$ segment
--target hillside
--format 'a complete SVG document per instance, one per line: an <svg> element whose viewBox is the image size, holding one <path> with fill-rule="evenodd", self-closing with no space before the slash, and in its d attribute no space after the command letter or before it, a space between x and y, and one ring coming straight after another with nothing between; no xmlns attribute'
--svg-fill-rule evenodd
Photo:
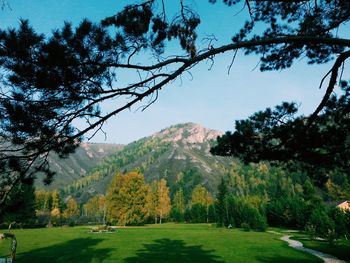
<svg viewBox="0 0 350 263"><path fill-rule="evenodd" d="M72 194L82 201L98 193L105 193L111 179L117 172L125 172L137 169L145 175L146 182L150 182L164 177L168 182L172 193L181 187L185 190L185 194L189 195L193 187L198 184L203 184L211 191L215 191L219 180L225 173L225 169L232 160L231 158L212 156L209 152L210 146L221 132L214 130L205 128L197 124L189 123L172 126L150 136L134 142L126 146L120 151L105 159L88 174L64 188L66 194Z"/></svg>
<svg viewBox="0 0 350 263"><path fill-rule="evenodd" d="M52 189L61 188L67 185L72 183L76 180L89 173L91 169L97 166L101 160L122 149L123 147L122 145L114 144L92 143L82 143L75 153L68 156L68 158L64 159L59 158L56 154L51 154L49 157L49 163L52 170L56 172L56 174L54 177L54 181L49 186L45 186L45 189ZM40 189L44 187L43 183L40 177L35 182L36 189Z"/></svg>

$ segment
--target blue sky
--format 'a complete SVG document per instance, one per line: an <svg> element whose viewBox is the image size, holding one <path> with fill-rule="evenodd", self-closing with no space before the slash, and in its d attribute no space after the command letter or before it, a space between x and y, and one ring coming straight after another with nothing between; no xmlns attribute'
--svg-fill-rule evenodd
<svg viewBox="0 0 350 263"><path fill-rule="evenodd" d="M307 66L305 60L298 61L292 68L279 72L266 72L262 73L257 69L253 70L259 60L253 56L245 56L239 53L228 76L227 69L233 55L228 53L216 57L214 67L208 71L210 65L205 63L199 65L191 71L194 80L188 75L182 76L182 81L178 80L160 91L158 101L145 111L136 111L136 107L109 120L103 129L107 134L107 141L102 133L96 135L91 141L99 142L127 143L149 135L173 124L188 122L198 123L206 127L224 131L233 129L235 120L245 118L256 111L277 105L283 101L294 101L300 104L301 112L305 114L312 112L319 103L324 91L318 89L319 82L329 69L330 65ZM130 1L114 0L44 0L8 0L10 7L1 11L0 20L1 27L18 27L19 17L29 19L32 26L39 32L47 34L53 29L62 26L64 21L70 21L76 24L83 18L87 17L95 22L103 18L112 15ZM202 22L200 26L198 42L207 34L213 34L219 39L214 45L229 43L231 37L247 19L245 12L235 15L240 8L232 9L221 4L211 5L204 0L188 0L189 4L201 14ZM102 106L106 112L114 106L110 103ZM173 3L167 5L168 10L173 10L175 1L167 1Z"/></svg>

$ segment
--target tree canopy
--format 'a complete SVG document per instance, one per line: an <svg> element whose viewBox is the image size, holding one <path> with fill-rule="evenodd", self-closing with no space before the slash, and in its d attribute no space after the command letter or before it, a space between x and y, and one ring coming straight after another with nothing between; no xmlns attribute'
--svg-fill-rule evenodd
<svg viewBox="0 0 350 263"><path fill-rule="evenodd" d="M209 36L206 48L200 49L197 41L199 25L204 18L184 0L178 0L178 10L166 10L166 0L147 0L135 2L126 6L114 16L108 17L97 24L85 19L75 28L69 23L45 36L36 32L27 21L22 21L17 29L0 29L0 65L1 69L0 90L0 204L12 188L23 178L33 177L38 172L46 173L48 183L53 175L47 161L48 154L53 151L63 157L72 152L87 133L100 131L109 118L141 102L147 107L157 100L159 91L199 63L207 61L212 62L220 54L234 51L232 58L233 64L236 53L240 50L247 55L254 54L260 56L260 70L279 70L291 67L295 60L305 57L309 64L320 64L335 61L326 77L329 77L324 97L309 120L313 120L328 103L344 64L350 55L350 39L339 31L350 19L350 2L346 0L222 0L227 7L242 6L248 15L246 24L223 45L215 47ZM100 109L101 102L115 99L115 108L107 113ZM77 119L86 119L87 126L79 131L74 124ZM171 42L179 46L169 58L167 48ZM145 53L151 55L151 61L145 61L141 59ZM209 0L214 5L217 0ZM124 74L126 70L131 74Z"/></svg>
<svg viewBox="0 0 350 263"><path fill-rule="evenodd" d="M247 162L258 162L263 160L268 161L287 163L288 168L302 167L313 178L319 183L322 184L326 182L328 173L333 170L346 174L350 167L349 159L350 155L349 147L350 121L349 123L350 101L350 88L345 80L342 84L343 93L338 95L332 95L326 104L322 112L317 117L317 121L313 121L313 116L297 116L297 108L295 103L283 103L275 107L274 109L268 108L266 110L257 112L245 120L236 121L234 132L228 132L217 139L217 145L212 148L211 152L218 155L235 156Z"/></svg>

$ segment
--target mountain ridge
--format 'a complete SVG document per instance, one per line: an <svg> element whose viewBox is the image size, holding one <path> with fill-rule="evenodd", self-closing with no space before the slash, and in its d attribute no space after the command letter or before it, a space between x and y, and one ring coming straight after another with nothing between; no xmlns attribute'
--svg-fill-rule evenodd
<svg viewBox="0 0 350 263"><path fill-rule="evenodd" d="M198 124L192 123L184 123L170 126L160 131L124 146L121 150L104 159L88 174L75 181L71 184L64 187L65 194L73 195L83 201L96 194L105 193L111 179L116 173L124 173L133 170L138 170L145 175L146 183L163 178L167 180L172 192L181 187L185 188L189 190L198 184L203 184L210 190L215 190L220 178L224 175L226 167L232 162L232 158L224 157L212 156L209 151L216 138L224 133L220 131L206 128Z"/></svg>

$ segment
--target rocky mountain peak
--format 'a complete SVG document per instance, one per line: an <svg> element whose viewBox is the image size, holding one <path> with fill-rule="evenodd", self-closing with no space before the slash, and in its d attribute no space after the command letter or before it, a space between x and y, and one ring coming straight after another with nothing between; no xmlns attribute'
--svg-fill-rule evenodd
<svg viewBox="0 0 350 263"><path fill-rule="evenodd" d="M184 144L200 144L207 141L214 140L219 136L223 135L223 132L211 129L206 128L198 124L192 123L187 123L183 124L180 124L172 126L161 131L153 135L153 137L157 137L166 142L171 142L176 143L180 142Z"/></svg>

